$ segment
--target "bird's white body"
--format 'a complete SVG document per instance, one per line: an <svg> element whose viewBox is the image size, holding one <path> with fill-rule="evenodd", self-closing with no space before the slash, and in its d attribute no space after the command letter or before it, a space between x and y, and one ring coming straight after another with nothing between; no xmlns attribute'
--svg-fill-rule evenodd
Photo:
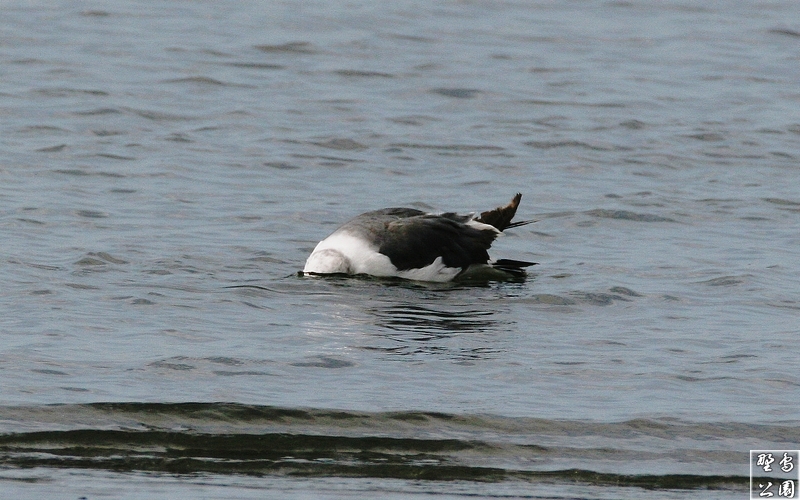
<svg viewBox="0 0 800 500"><path fill-rule="evenodd" d="M335 233L319 243L307 260L303 272L314 274L364 274L379 277L398 277L411 280L421 281L444 282L450 281L461 272L462 268L445 266L441 257L437 257L434 262L422 268L399 270L391 261L389 257L378 252L378 248L357 236L344 233Z"/></svg>

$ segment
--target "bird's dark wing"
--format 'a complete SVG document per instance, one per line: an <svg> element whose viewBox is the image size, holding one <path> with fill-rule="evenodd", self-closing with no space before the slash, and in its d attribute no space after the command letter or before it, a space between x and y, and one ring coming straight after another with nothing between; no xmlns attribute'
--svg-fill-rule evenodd
<svg viewBox="0 0 800 500"><path fill-rule="evenodd" d="M379 252L389 257L398 270L404 270L422 268L432 263L438 257L442 257L444 264L448 267L465 269L472 264L485 263L489 260L488 250L498 233L490 228L479 229L455 219L461 218L433 215L422 215L398 219L387 224L386 230L382 235Z"/></svg>
<svg viewBox="0 0 800 500"><path fill-rule="evenodd" d="M334 233L341 232L357 235L368 241L376 241L380 245L386 239L387 233L387 228L390 223L401 220L425 215L425 213L419 210L408 208L385 208L360 214L338 228Z"/></svg>

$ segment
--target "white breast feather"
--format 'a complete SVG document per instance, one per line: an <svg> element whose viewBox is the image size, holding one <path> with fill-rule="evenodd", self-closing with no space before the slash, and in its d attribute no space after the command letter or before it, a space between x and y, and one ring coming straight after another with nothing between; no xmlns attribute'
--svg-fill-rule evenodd
<svg viewBox="0 0 800 500"><path fill-rule="evenodd" d="M448 267L444 264L441 256L436 258L434 262L422 268L399 271L391 262L388 256L379 253L375 247L370 245L362 239L343 232L333 234L319 243L307 260L303 272L322 274L340 273L355 274L366 274L382 277L399 277L411 280L425 281L448 282L461 272L461 269Z"/></svg>
<svg viewBox="0 0 800 500"><path fill-rule="evenodd" d="M441 256L435 259L434 262L422 268L416 269L411 269L397 272L397 276L411 280L439 282L446 282L450 281L461 272L461 268L452 268L445 265Z"/></svg>
<svg viewBox="0 0 800 500"><path fill-rule="evenodd" d="M398 276L397 269L386 255L380 254L377 250L362 239L343 232L333 234L319 243L309 257L304 268L304 272L324 274L339 272L346 272L352 274L369 274L375 276ZM328 250L334 250L345 258L349 266L349 270L343 270L340 265L332 255L336 255L332 252L324 252Z"/></svg>

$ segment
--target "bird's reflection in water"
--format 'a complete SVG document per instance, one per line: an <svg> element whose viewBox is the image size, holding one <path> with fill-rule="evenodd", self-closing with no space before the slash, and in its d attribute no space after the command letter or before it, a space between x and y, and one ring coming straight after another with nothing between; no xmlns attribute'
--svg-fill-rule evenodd
<svg viewBox="0 0 800 500"><path fill-rule="evenodd" d="M498 321L492 318L495 312L476 310L444 311L412 304L394 305L372 311L379 319L378 324L389 329L420 334L419 340L429 340L433 338L450 336L455 333L463 332L468 333L480 333L492 330L497 326Z"/></svg>
<svg viewBox="0 0 800 500"><path fill-rule="evenodd" d="M461 361L475 360L491 358L503 351L495 345L492 333L500 330L506 323L496 318L496 311L454 306L436 308L414 304L394 304L383 307L370 308L369 312L374 316L376 326L381 327L381 331L371 336L371 340L378 340L379 345L363 345L364 349L379 351L398 356L415 356L431 354Z"/></svg>
<svg viewBox="0 0 800 500"><path fill-rule="evenodd" d="M426 283L395 279L343 276L327 276L323 279L298 276L305 297L314 297L307 305L320 320L314 326L314 334L328 336L347 331L348 347L384 354L396 360L419 361L433 357L463 363L496 358L507 351L508 332L518 328L504 298L518 295L527 285L524 279L504 281L477 281L465 283Z"/></svg>

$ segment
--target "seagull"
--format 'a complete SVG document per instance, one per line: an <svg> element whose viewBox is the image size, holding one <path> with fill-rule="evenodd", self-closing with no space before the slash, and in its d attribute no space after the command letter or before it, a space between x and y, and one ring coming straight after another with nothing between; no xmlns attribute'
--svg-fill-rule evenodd
<svg viewBox="0 0 800 500"><path fill-rule="evenodd" d="M518 192L508 205L484 212L477 217L473 214L461 215L452 212L433 214L410 208L388 208L372 211L359 215L342 225L329 236L318 243L306 262L303 275L368 275L378 277L396 277L416 281L447 282L457 279L484 277L495 279L521 277L525 275L524 268L536 263L509 259L491 260L487 252L492 243L505 229L518 227L535 221L531 220L512 222L522 196Z"/></svg>

